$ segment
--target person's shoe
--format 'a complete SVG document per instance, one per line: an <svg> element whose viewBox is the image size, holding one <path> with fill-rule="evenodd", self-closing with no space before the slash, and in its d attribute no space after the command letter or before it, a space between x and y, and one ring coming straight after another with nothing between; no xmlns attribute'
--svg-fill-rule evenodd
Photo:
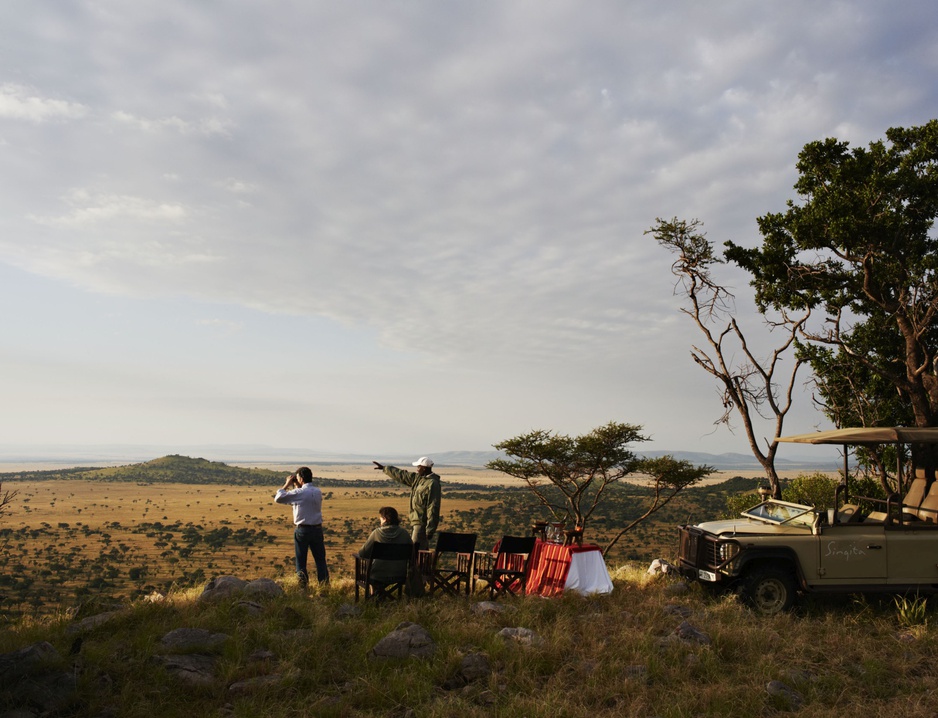
<svg viewBox="0 0 938 718"><path fill-rule="evenodd" d="M309 581L308 576L305 572L301 571L297 573L298 584L302 589L307 590Z"/></svg>

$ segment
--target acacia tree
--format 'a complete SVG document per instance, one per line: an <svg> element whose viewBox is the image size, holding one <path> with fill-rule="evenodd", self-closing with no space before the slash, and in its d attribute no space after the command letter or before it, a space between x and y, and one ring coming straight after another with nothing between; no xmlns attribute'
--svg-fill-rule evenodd
<svg viewBox="0 0 938 718"><path fill-rule="evenodd" d="M780 330L783 334L781 344L765 359L757 358L733 314L734 296L713 278L713 266L723 262L702 230L702 223L696 219L688 221L675 218L668 221L658 218L655 225L645 232L675 256L671 269L687 302L680 310L689 317L702 333L707 346L692 345L691 357L699 366L716 379L722 390L723 413L714 422L732 428L734 414L741 422L753 454L764 470L774 497L781 498L781 487L775 464L778 443L775 439L781 435L785 418L791 408L796 377L803 360L796 351L798 332L810 316L810 308L794 320L784 313L778 321L767 321L770 330ZM761 445L756 423L758 417L773 421L774 436ZM787 356L791 359L790 367L780 383L776 377L784 371L780 361Z"/></svg>
<svg viewBox="0 0 938 718"><path fill-rule="evenodd" d="M789 199L785 213L769 213L757 219L763 239L762 247L746 248L727 242L726 257L751 274L760 310L815 310L823 321L803 328L802 336L819 348L808 354L817 377L826 412L835 422L881 420L925 427L938 425L938 239L933 231L938 209L938 119L919 127L888 129L885 140L854 148L833 138L807 144L798 157L797 203ZM851 398L843 395L846 386L856 393ZM870 415L868 407L879 406L879 412Z"/></svg>
<svg viewBox="0 0 938 718"><path fill-rule="evenodd" d="M584 530L590 517L602 500L608 488L630 474L651 467L654 489L651 504L642 516L623 529L604 550L604 555L629 530L663 506L681 490L695 481L685 462L657 460L655 464L636 456L630 448L630 444L649 440L642 433L642 426L611 422L584 435L572 437L543 430L536 430L502 442L494 446L511 457L488 462L487 467L523 480L540 504L549 510L556 520L575 524ZM697 479L713 471L710 467L703 467L703 472Z"/></svg>

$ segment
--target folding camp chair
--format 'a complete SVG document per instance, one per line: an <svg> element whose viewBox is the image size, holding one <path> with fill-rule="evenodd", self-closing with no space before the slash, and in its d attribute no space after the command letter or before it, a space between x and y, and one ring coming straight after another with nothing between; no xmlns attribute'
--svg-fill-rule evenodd
<svg viewBox="0 0 938 718"><path fill-rule="evenodd" d="M504 536L499 542L494 552L475 552L475 562L474 579L487 581L491 599L500 595L521 594L525 592L530 559L536 540L534 536L522 537Z"/></svg>
<svg viewBox="0 0 938 718"><path fill-rule="evenodd" d="M364 600L374 599L378 601L402 598L407 581L408 572L412 570L414 565L414 548L412 544L376 543L372 545L371 555L368 559L355 555L355 602L359 601L360 594L364 593ZM374 562L379 560L401 562L401 568L400 573L395 575L390 582L382 580L376 581L372 579L371 574Z"/></svg>
<svg viewBox="0 0 938 718"><path fill-rule="evenodd" d="M459 595L461 591L469 595L473 579L473 561L477 535L447 532L439 532L437 536L436 547L432 550L421 550L418 555L418 568L427 583L427 594L432 595L438 591L450 595Z"/></svg>

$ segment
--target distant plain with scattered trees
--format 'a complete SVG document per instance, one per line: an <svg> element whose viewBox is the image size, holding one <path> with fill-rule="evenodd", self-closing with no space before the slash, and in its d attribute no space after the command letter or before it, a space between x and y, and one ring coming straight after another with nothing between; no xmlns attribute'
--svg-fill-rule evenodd
<svg viewBox="0 0 938 718"><path fill-rule="evenodd" d="M179 456L167 456L150 462L115 468L82 468L1 475L1 482L19 493L0 525L0 617L10 619L26 614L52 613L91 598L135 599L157 590L198 585L220 574L293 580L290 508L274 504L272 497L283 473L261 469L248 469ZM406 514L408 492L384 479L365 480L316 477L324 495L327 551L333 576L351 575L351 552L357 550L373 527L378 507L391 504ZM528 534L533 520L548 518L527 489L445 481L442 530L479 533L479 547L492 546L503 534ZM737 478L720 484L690 488L652 519L640 525L606 557L611 564L674 557L677 524L692 519L702 520L725 510L727 494L756 489L758 480ZM591 520L585 540L602 544L615 534L624 521L640 514L648 489L633 483L614 484Z"/></svg>

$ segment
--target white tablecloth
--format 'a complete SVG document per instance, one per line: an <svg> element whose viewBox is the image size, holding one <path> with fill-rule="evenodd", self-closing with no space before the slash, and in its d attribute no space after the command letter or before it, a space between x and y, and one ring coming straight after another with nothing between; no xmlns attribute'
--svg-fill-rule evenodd
<svg viewBox="0 0 938 718"><path fill-rule="evenodd" d="M602 553L598 551L584 551L573 553L564 589L584 594L590 594L599 593L604 594L611 593L613 589L613 584L609 575Z"/></svg>

